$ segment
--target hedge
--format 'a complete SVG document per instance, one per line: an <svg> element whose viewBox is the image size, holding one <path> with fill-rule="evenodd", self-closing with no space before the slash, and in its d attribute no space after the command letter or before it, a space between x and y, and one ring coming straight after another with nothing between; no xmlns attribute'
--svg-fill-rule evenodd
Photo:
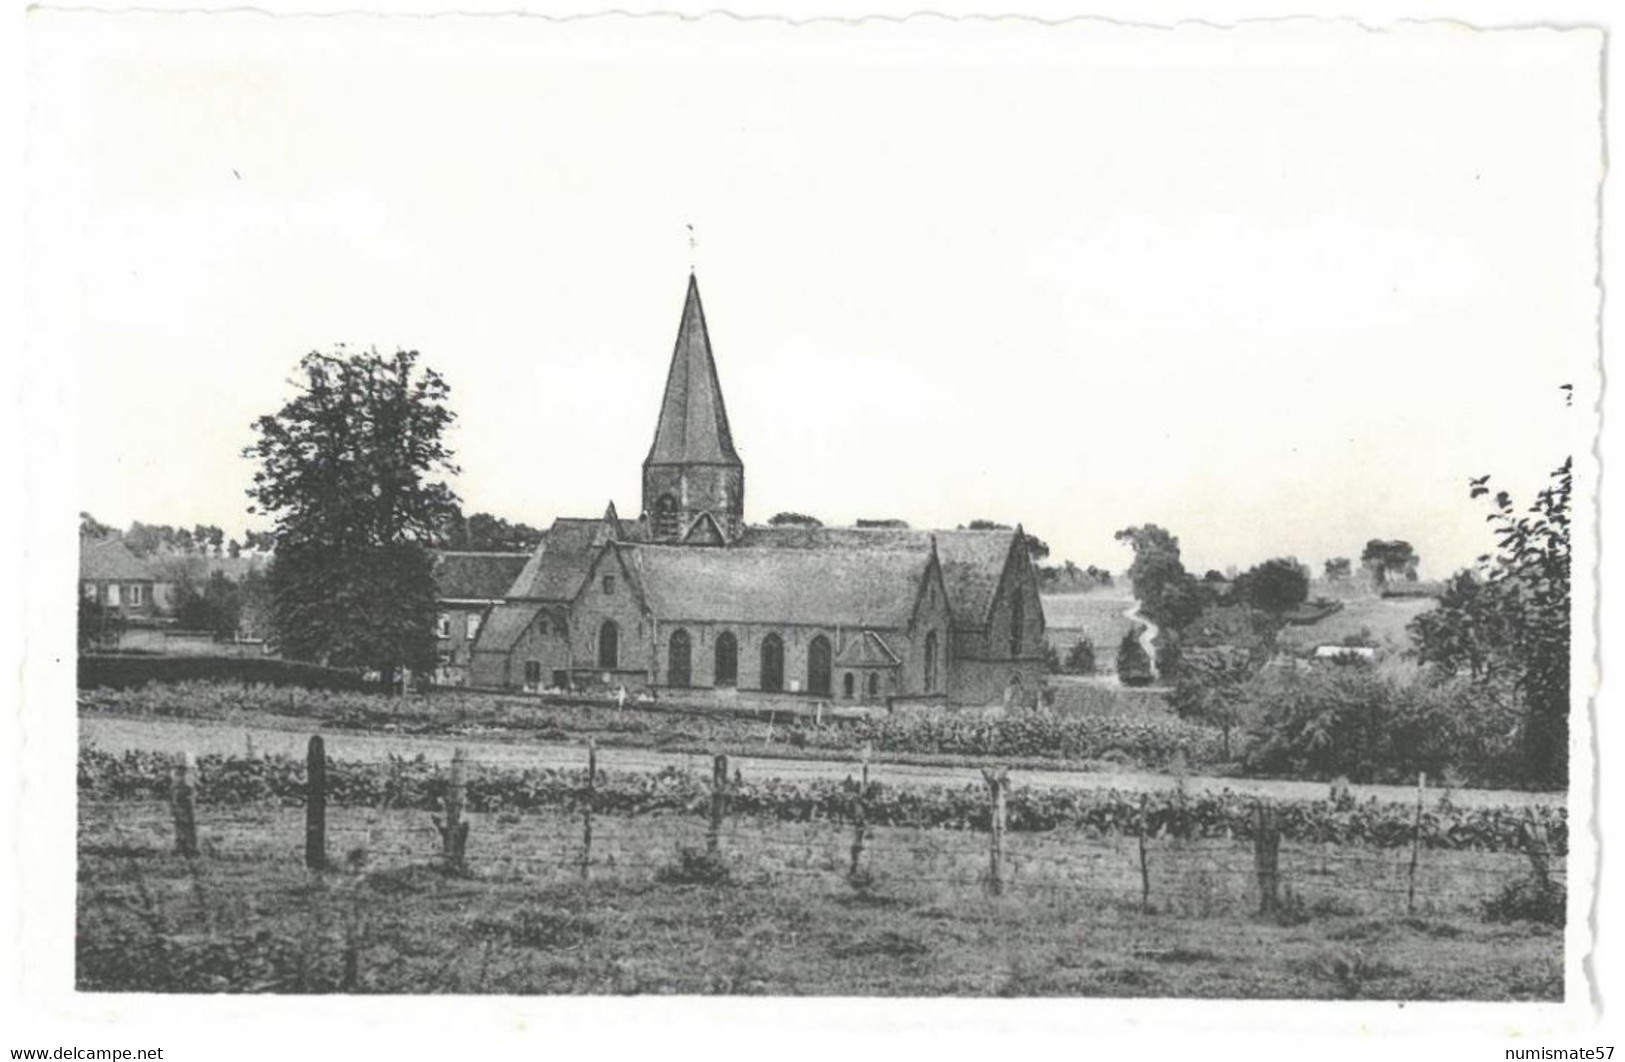
<svg viewBox="0 0 1625 1062"><path fill-rule="evenodd" d="M126 689L154 683L209 681L341 691L358 691L378 688L358 673L274 658L225 656L155 656L116 654L82 654L78 661L78 685L81 689L98 688Z"/></svg>

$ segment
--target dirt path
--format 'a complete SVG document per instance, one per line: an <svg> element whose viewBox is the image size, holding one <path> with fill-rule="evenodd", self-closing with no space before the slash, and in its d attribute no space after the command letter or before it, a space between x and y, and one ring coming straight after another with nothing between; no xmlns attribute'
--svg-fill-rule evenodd
<svg viewBox="0 0 1625 1062"><path fill-rule="evenodd" d="M1152 680L1155 681L1161 677L1158 668L1155 643L1155 639L1160 629L1155 623L1142 615L1140 602L1136 599L1122 614L1130 623L1140 626L1141 632L1138 641L1148 660Z"/></svg>
<svg viewBox="0 0 1625 1062"><path fill-rule="evenodd" d="M80 745L117 753L129 750L192 751L198 755L246 753L251 739L255 753L304 756L309 732L211 722L86 715L80 717ZM492 764L556 768L581 768L585 751L578 745L506 742L473 736L441 737L330 732L325 735L329 757L340 760L379 761L396 754L449 763L454 747L463 747L475 761ZM1141 772L1100 773L1024 770L1012 773L1015 784L1040 787L1148 792L1174 788L1175 780L1170 775ZM855 773L857 765L849 760L800 760L732 754L730 763L748 777L796 781L814 779L841 780ZM1328 789L1324 783L1189 776L1185 784L1192 793L1225 791L1284 800L1324 799ZM602 770L652 773L668 767L709 774L709 759L701 754L638 749L603 748L597 755ZM917 766L879 762L871 769L874 780L903 785L983 786L980 769L967 767ZM1505 790L1452 789L1450 799L1459 806L1562 805L1566 795ZM1402 803L1415 801L1414 787L1372 785L1353 787L1356 798Z"/></svg>

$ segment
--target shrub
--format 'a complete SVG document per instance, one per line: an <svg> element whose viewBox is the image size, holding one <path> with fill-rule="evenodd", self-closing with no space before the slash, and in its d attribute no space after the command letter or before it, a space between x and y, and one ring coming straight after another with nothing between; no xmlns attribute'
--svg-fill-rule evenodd
<svg viewBox="0 0 1625 1062"><path fill-rule="evenodd" d="M1496 896L1484 904L1484 916L1487 921L1501 923L1519 921L1531 922L1562 927L1566 920L1566 888L1563 884L1549 880L1543 881L1531 876L1508 882Z"/></svg>
<svg viewBox="0 0 1625 1062"><path fill-rule="evenodd" d="M1086 636L1080 638L1067 652L1061 669L1069 674L1094 675L1097 669L1095 647L1091 639Z"/></svg>
<svg viewBox="0 0 1625 1062"><path fill-rule="evenodd" d="M732 879L731 871L720 852L683 846L679 849L677 861L660 868L656 875L657 880L669 884L689 884L715 886L730 884Z"/></svg>
<svg viewBox="0 0 1625 1062"><path fill-rule="evenodd" d="M1250 771L1267 775L1325 779L1342 775L1361 782L1414 780L1419 771L1438 778L1447 772L1477 782L1492 782L1504 777L1509 735L1515 728L1502 709L1463 682L1426 676L1395 677L1363 664L1331 664L1300 669L1267 669L1240 688L1240 697L1252 724L1246 765Z"/></svg>
<svg viewBox="0 0 1625 1062"><path fill-rule="evenodd" d="M1117 674L1121 683L1128 686L1141 686L1150 684L1154 677L1150 658L1140 643L1140 638L1144 631L1143 627L1137 624L1126 633L1119 645L1117 656Z"/></svg>

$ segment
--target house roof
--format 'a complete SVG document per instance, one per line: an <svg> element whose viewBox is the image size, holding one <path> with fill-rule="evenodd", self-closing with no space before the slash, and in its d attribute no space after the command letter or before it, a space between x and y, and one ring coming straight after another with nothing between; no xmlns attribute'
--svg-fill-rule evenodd
<svg viewBox="0 0 1625 1062"><path fill-rule="evenodd" d="M836 664L848 667L892 667L900 664L900 659L879 634L869 630L864 630L859 637L852 639L837 657Z"/></svg>
<svg viewBox="0 0 1625 1062"><path fill-rule="evenodd" d="M496 600L504 597L531 555L526 553L435 551L433 571L437 598L443 600Z"/></svg>
<svg viewBox="0 0 1625 1062"><path fill-rule="evenodd" d="M737 466L742 465L734 446L714 362L696 280L691 274L658 422L646 465L673 464L723 464Z"/></svg>
<svg viewBox="0 0 1625 1062"><path fill-rule="evenodd" d="M473 649L474 653L492 651L505 653L511 650L542 609L542 605L534 603L507 603L493 606L480 628Z"/></svg>
<svg viewBox="0 0 1625 1062"><path fill-rule="evenodd" d="M136 556L119 537L102 539L80 538L80 580L155 580L154 570L147 562Z"/></svg>
<svg viewBox="0 0 1625 1062"><path fill-rule="evenodd" d="M929 552L847 549L699 548L643 545L630 551L651 611L663 621L694 621L869 626L881 628L905 628L911 619L919 583L929 564Z"/></svg>
<svg viewBox="0 0 1625 1062"><path fill-rule="evenodd" d="M565 601L573 599L586 576L593 559L595 538L604 526L604 521L600 519L559 518L555 520L541 542L519 570L506 594L510 598L556 601Z"/></svg>
<svg viewBox="0 0 1625 1062"><path fill-rule="evenodd" d="M1017 532L1013 530L973 531L932 531L903 528L830 528L789 525L777 527L753 527L746 529L739 541L740 546L793 550L858 552L869 551L903 551L929 553L934 538L955 627L974 628L984 626Z"/></svg>

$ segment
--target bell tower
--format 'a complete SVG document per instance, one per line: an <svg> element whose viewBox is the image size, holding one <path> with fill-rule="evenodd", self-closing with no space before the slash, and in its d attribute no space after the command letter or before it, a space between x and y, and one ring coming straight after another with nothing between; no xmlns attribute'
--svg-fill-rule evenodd
<svg viewBox="0 0 1625 1062"><path fill-rule="evenodd" d="M716 532L695 526L708 514L728 543L736 539L743 527L744 470L732 439L695 276L691 273L677 338L652 446L643 466L643 510L652 540L679 543L696 530L695 541L714 541Z"/></svg>

